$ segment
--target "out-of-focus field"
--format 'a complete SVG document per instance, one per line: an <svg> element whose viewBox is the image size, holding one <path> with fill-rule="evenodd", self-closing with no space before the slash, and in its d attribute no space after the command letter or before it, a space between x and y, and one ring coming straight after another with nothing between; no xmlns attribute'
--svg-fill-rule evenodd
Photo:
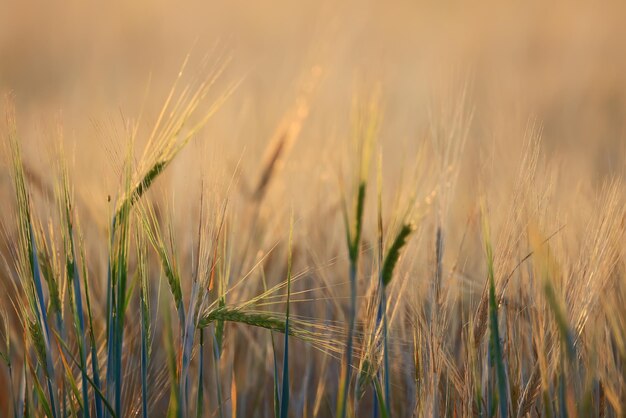
<svg viewBox="0 0 626 418"><path fill-rule="evenodd" d="M217 231L223 203L228 198L220 262L231 266L220 273L227 289L246 279L226 297L227 304L238 305L263 292L263 279L270 287L285 281L290 217L293 212L293 271L296 276L292 309L309 326L316 323L329 339L330 355L295 337L291 347L291 416L334 416L349 307L349 263L341 205L346 198L351 218L358 159L354 149L354 110L375 96L380 123L371 157L358 279L358 310L354 376L359 376L373 348L366 345L373 328L377 269L377 172L380 159L385 248L389 247L401 223L411 220L417 227L401 257L388 292L391 399L392 416L474 415L505 397L489 361L491 326L479 337L487 288L483 217L489 221L494 250L495 286L506 377L508 413L546 416L550 413L614 416L625 411L626 312L620 298L626 294L623 236L626 148L626 3L621 1L435 2L232 1L18 2L0 0L0 85L2 121L0 125L0 251L4 258L0 279L14 360L12 375L0 367L0 416L15 412L8 387L20 388L26 343L34 368L38 362L14 307L27 300L15 267L18 219L8 137L12 125L3 118L14 110L33 212L42 226L42 240L59 241L55 188L58 184L57 161L61 142L87 259L100 367L106 369L107 274L110 221L124 188L122 172L132 128L137 127L133 158L137 161L184 62L188 60L179 82L181 90L223 65L223 70L189 122L192 126L234 83L238 86L141 199L153 204L163 232L171 223L185 306L189 305L197 254L201 194L207 208L210 235ZM271 338L282 371L283 339L247 325L227 324L219 368L206 344L204 416L272 416L274 371ZM156 254L147 243L154 335L150 365L150 416L165 416L173 381L167 376L163 306L174 306ZM139 284L130 293L124 349L123 417L141 413ZM190 406L182 415L196 413L199 347L196 335L191 363ZM370 387L358 403L351 389L349 413L368 417L374 402ZM566 361L567 340L559 337L565 328L571 333L576 360ZM54 364L59 386L67 371L59 356ZM283 295L263 308L284 313ZM543 280L554 284L556 303L549 298ZM65 306L69 335L75 335L69 306ZM129 278L137 267L132 242ZM63 266L63 245L57 244L58 266ZM563 375L579 383L559 387ZM94 391L90 386L91 414L96 412ZM73 364L74 377L80 386L80 367ZM67 284L64 268L59 267L59 281ZM441 251L436 251L437 236L443 236ZM139 219L130 229L142 230Z"/></svg>
<svg viewBox="0 0 626 418"><path fill-rule="evenodd" d="M262 149L297 92L301 80L314 65L322 68L323 76L311 107L311 117L293 156L294 162L313 159L306 151L327 144L335 131L344 127L354 92L379 82L385 101L385 122L381 136L390 153L418 142L427 120L429 104L454 82L470 80L469 101L476 111L472 131L476 147L505 142L507 151L529 118L535 118L543 128L543 142L550 153L576 158L594 177L616 171L621 163L626 82L623 7L620 3L557 2L516 5L485 2L474 4L408 2L344 4L274 2L254 5L236 1L228 5L201 2L184 4L152 3L113 4L99 7L78 2L51 5L28 1L20 6L3 1L0 30L0 87L5 93L13 90L23 138L41 136L41 125L61 114L67 138L76 143L82 160L101 160L92 121L137 117L143 103L151 116L161 104L188 52L196 62L217 46L234 59L221 81L243 78L243 84L207 129L222 142L236 143L235 151L246 145L250 159L254 159L255 150Z"/></svg>

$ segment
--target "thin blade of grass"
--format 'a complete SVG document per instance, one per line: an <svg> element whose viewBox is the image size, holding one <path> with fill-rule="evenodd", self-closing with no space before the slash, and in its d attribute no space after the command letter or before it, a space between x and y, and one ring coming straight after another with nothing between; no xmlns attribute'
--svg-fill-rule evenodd
<svg viewBox="0 0 626 418"><path fill-rule="evenodd" d="M276 353L276 349L274 341L274 333L270 329L270 338L272 354L273 364L273 412L274 418L279 418L280 414L280 393L278 365L277 364L278 362ZM267 283L265 274L263 269L261 269L261 277L263 288L264 293L268 292L267 291Z"/></svg>
<svg viewBox="0 0 626 418"><path fill-rule="evenodd" d="M165 323L164 344L166 349L167 359L167 364L169 372L170 388L170 399L168 407L167 416L170 417L182 418L183 414L181 407L181 396L179 388L177 367L176 364L176 357L174 345L174 338L172 330L171 320L168 307L164 308Z"/></svg>
<svg viewBox="0 0 626 418"><path fill-rule="evenodd" d="M189 381L188 374L192 351L195 332L197 327L196 318L196 305L198 300L199 286L199 281L195 281L192 285L192 291L190 296L188 314L186 320L185 328L183 332L181 360L182 361L180 375L181 410L184 415L188 415L188 391Z"/></svg>
<svg viewBox="0 0 626 418"><path fill-rule="evenodd" d="M377 402L380 404L380 412L382 418L390 418L389 408L385 401L382 387L378 379L374 377L374 383L376 398Z"/></svg>
<svg viewBox="0 0 626 418"><path fill-rule="evenodd" d="M92 368L95 404L95 413L97 418L102 418L103 414L103 407L102 402L103 398L101 395L100 369L97 354L97 348L94 330L90 294L90 290L87 272L85 250L85 248L79 228L79 246L82 268L82 277L85 290L85 297L87 310L89 331L90 351L90 355ZM89 380L89 376L87 375L87 379Z"/></svg>
<svg viewBox="0 0 626 418"><path fill-rule="evenodd" d="M196 405L196 418L200 418L203 416L204 396L204 386L203 382L204 374L204 329L200 329L199 332L200 336L199 341L199 353L198 376L197 398Z"/></svg>
<svg viewBox="0 0 626 418"><path fill-rule="evenodd" d="M493 251L489 235L489 227L486 220L486 216L483 212L483 229L487 261L489 288L489 300L490 338L490 342L496 369L496 379L498 391L499 410L501 418L506 418L508 415L508 394L505 369L502 349L499 332L498 321L498 308L496 300L496 295Z"/></svg>
<svg viewBox="0 0 626 418"><path fill-rule="evenodd" d="M84 418L89 418L89 401L87 379L87 367L84 316L83 312L82 297L77 261L74 236L72 205L70 194L68 176L66 167L63 164L60 175L61 181L59 204L61 215L61 219L64 219L65 232L64 236L66 256L66 268L68 280L73 292L73 298L70 293L70 306L74 319L74 323L77 339L80 358L80 366L82 381L82 396L83 414Z"/></svg>
<svg viewBox="0 0 626 418"><path fill-rule="evenodd" d="M216 390L217 394L218 408L219 417L224 418L223 401L219 365L221 357L221 353L220 346L217 340L216 333L214 332L212 333L213 339L213 354L215 365L214 369L215 373Z"/></svg>
<svg viewBox="0 0 626 418"><path fill-rule="evenodd" d="M291 215L288 250L287 275L287 294L285 327L284 342L283 367L282 392L281 398L280 417L283 418L287 418L288 414L290 392L289 383L289 320L291 292L291 279L292 265L293 227L293 211Z"/></svg>
<svg viewBox="0 0 626 418"><path fill-rule="evenodd" d="M148 418L148 365L150 357L150 340L151 336L150 323L150 298L148 276L148 268L145 242L141 234L137 231L137 248L138 270L140 285L140 292L139 290L140 302L141 340L141 376L142 398L142 414L143 418Z"/></svg>

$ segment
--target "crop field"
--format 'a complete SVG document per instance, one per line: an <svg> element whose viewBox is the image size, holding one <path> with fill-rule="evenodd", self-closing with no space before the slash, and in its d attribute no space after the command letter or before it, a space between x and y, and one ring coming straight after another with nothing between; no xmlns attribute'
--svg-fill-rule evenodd
<svg viewBox="0 0 626 418"><path fill-rule="evenodd" d="M276 417L626 417L626 4L622 1L398 1L173 1L53 2L0 0L0 417Z"/></svg>

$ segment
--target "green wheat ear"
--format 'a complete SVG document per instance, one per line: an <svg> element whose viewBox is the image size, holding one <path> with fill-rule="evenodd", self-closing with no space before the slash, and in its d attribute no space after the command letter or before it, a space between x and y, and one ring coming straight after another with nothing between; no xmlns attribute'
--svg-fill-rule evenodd
<svg viewBox="0 0 626 418"><path fill-rule="evenodd" d="M283 333L285 332L285 321L276 318L265 314L256 314L243 312L235 308L218 307L200 320L198 327L203 328L209 326L212 322L217 321L234 322L267 329Z"/></svg>
<svg viewBox="0 0 626 418"><path fill-rule="evenodd" d="M409 236L415 229L415 225L411 222L403 225L390 248L389 249L384 259L382 271L382 281L384 286L387 286L391 281L393 276L393 272L398 261L402 249L406 244Z"/></svg>

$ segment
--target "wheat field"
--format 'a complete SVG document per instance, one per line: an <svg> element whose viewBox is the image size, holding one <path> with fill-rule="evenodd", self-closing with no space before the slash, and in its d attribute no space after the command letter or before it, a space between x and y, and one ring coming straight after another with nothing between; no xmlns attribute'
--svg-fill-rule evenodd
<svg viewBox="0 0 626 418"><path fill-rule="evenodd" d="M1 0L0 11L0 417L440 417L626 417L626 6L620 1L439 2L425 1L174 2L166 0L106 3Z"/></svg>

